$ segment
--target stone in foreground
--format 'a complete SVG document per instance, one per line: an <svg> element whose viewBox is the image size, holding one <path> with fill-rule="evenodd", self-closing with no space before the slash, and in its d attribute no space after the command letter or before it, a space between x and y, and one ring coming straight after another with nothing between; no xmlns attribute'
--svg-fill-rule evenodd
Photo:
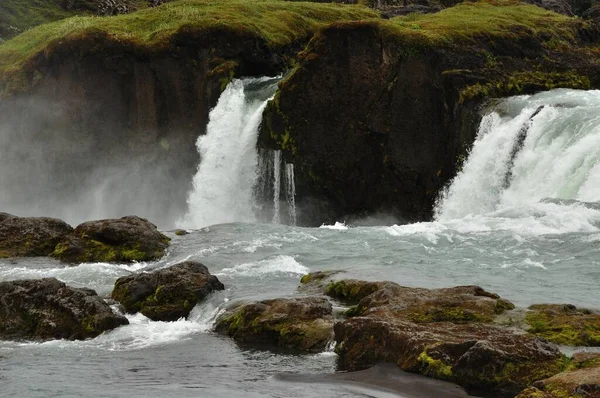
<svg viewBox="0 0 600 398"><path fill-rule="evenodd" d="M242 305L231 310L219 317L215 328L217 332L231 336L237 343L248 344L265 344L279 347L295 349L310 352L322 352L332 338L333 319L331 303L325 297L303 297L301 298L285 298L261 301Z"/></svg>
<svg viewBox="0 0 600 398"><path fill-rule="evenodd" d="M529 307L529 311L526 313L525 320L529 327L527 331L532 334L542 337L557 344L575 346L600 346L600 315L585 309L581 309L569 304L537 304Z"/></svg>
<svg viewBox="0 0 600 398"><path fill-rule="evenodd" d="M555 345L543 339L491 324L496 315L515 307L511 303L477 286L461 286L443 289L427 289L404 287L391 282L370 282L354 280L342 280L330 284L325 291L328 295L348 304L356 304L346 313L350 318L336 324L334 328L340 367L345 370L362 370L380 362L396 363L401 369L456 383L478 394L497 396L513 396L535 381L549 377L563 370L566 359Z"/></svg>
<svg viewBox="0 0 600 398"><path fill-rule="evenodd" d="M96 262L116 262L151 261L161 258L169 244L170 239L158 231L155 225L145 219L135 216L129 216L118 219L109 219L85 222L78 226L58 244L51 255L56 258L69 263Z"/></svg>
<svg viewBox="0 0 600 398"><path fill-rule="evenodd" d="M21 217L15 216L5 213L0 213L0 258L22 257L46 256L54 251L56 246L64 236L71 232L73 228L63 221L59 219L42 217Z"/></svg>
<svg viewBox="0 0 600 398"><path fill-rule="evenodd" d="M95 337L104 332L129 323L126 318L113 312L107 303L92 290L84 288L72 288L54 278L47 278L38 280L25 280L6 282L0 282L0 339L9 340L41 340L60 339L77 340Z"/></svg>
<svg viewBox="0 0 600 398"><path fill-rule="evenodd" d="M147 317L156 321L175 321L182 317L186 318L196 304L214 291L224 290L224 285L214 276L210 274L206 266L198 262L188 261L150 273L142 273L119 278L116 282L111 297L122 304L128 313L140 312Z"/></svg>

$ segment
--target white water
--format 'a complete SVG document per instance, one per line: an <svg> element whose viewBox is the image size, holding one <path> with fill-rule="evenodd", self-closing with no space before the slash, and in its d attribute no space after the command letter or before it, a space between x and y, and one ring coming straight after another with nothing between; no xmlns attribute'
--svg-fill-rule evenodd
<svg viewBox="0 0 600 398"><path fill-rule="evenodd" d="M441 197L436 210L436 223L431 223L430 227L417 224L399 229L426 230L430 233L449 228L463 232L483 232L491 230L506 229L533 235L559 233L596 231L600 222L600 213L597 206L582 202L600 201L600 91L555 90L537 95L510 98L497 106L496 110L483 118L477 139L462 170ZM510 159L520 129L526 122L530 125L522 148L517 152L512 169ZM542 105L543 109L529 121L534 112ZM508 186L505 181L507 173L512 173Z"/></svg>
<svg viewBox="0 0 600 398"><path fill-rule="evenodd" d="M276 224L280 223L280 204L281 182L281 151L275 150L273 153L273 165L274 169L273 188L273 205L274 209L273 218L272 222Z"/></svg>
<svg viewBox="0 0 600 398"><path fill-rule="evenodd" d="M215 108L210 112L206 135L198 137L197 146L202 161L193 180L193 188L188 197L188 213L178 223L179 227L198 228L210 225L237 221L246 222L255 222L253 190L257 177L258 158L256 151L256 140L264 108L274 92L273 78L260 78L256 79L234 79L223 92ZM263 98L266 91L268 98Z"/></svg>
<svg viewBox="0 0 600 398"><path fill-rule="evenodd" d="M295 197L296 193L295 189L294 170L294 165L289 163L286 166L286 176L285 180L286 186L286 196L288 208L288 213L291 225L296 225L296 210Z"/></svg>

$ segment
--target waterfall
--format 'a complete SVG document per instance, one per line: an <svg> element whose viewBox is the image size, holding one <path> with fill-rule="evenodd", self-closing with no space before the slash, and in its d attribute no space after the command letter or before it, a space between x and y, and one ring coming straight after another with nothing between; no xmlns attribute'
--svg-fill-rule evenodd
<svg viewBox="0 0 600 398"><path fill-rule="evenodd" d="M280 150L261 150L259 156L259 173L257 183L255 187L255 196L260 203L260 212L263 220L277 224L281 223L291 225L296 225L296 200L295 202L296 191L294 177L294 165L290 163L286 163Z"/></svg>
<svg viewBox="0 0 600 398"><path fill-rule="evenodd" d="M286 186L286 196L288 208L288 214L291 225L296 225L296 213L295 194L294 169L294 165L290 163L291 164L286 164L285 184Z"/></svg>
<svg viewBox="0 0 600 398"><path fill-rule="evenodd" d="M254 78L252 79L234 79L223 92L217 104L210 113L206 134L199 137L197 141L197 147L201 160L198 170L193 179L193 187L187 196L188 212L177 224L181 227L198 228L219 223L236 222L255 222L255 206L253 191L257 179L258 157L256 151L257 137L263 111L268 101L274 94L279 78Z"/></svg>
<svg viewBox="0 0 600 398"><path fill-rule="evenodd" d="M278 224L280 221L280 202L281 180L281 151L277 150L273 152L273 208L274 206L273 221L271 222Z"/></svg>
<svg viewBox="0 0 600 398"><path fill-rule="evenodd" d="M504 208L521 206L539 202L544 199L569 200L595 202L600 200L600 91L583 91L559 89L531 96L520 96L507 99L498 105L495 110L482 119L477 138L462 170L442 194L435 209L436 219L443 220L462 218L470 214L484 214Z"/></svg>

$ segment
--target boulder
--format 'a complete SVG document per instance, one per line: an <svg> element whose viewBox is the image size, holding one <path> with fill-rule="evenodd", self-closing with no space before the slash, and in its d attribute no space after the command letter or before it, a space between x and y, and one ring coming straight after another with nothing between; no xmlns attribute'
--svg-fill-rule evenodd
<svg viewBox="0 0 600 398"><path fill-rule="evenodd" d="M73 228L61 220L53 218L37 217L21 217L15 216L5 213L0 213L0 258L19 257L46 256L53 252L56 246L64 236L71 232Z"/></svg>
<svg viewBox="0 0 600 398"><path fill-rule="evenodd" d="M451 288L431 289L404 287L392 282L369 282L357 280L341 280L329 284L326 289L326 294L348 304L356 304L348 311L349 315L370 315L378 317L391 317L418 323L450 321L451 322L479 322L488 323L493 321L496 316L507 310L515 308L513 304L497 295L486 291L479 286L460 286Z"/></svg>
<svg viewBox="0 0 600 398"><path fill-rule="evenodd" d="M529 307L529 311L525 314L525 321L528 326L527 332L544 338L557 344L576 346L600 346L600 315L589 310L581 309L569 304L537 304Z"/></svg>
<svg viewBox="0 0 600 398"><path fill-rule="evenodd" d="M72 288L54 278L46 278L38 280L25 280L5 282L0 282L0 339L9 340L38 340L61 339L75 340L95 337L104 332L129 323L126 318L113 312L107 303L92 290L85 288Z"/></svg>
<svg viewBox="0 0 600 398"><path fill-rule="evenodd" d="M325 297L302 297L300 298L283 298L256 302L241 305L228 311L217 319L215 330L220 333L230 335L236 342L244 344L265 344L279 347L296 349L311 352L318 352L323 351L332 339L333 317L331 304Z"/></svg>
<svg viewBox="0 0 600 398"><path fill-rule="evenodd" d="M496 396L513 396L534 381L549 377L563 370L567 360L555 345L543 339L491 323L497 315L514 308L513 304L477 286L463 286L441 289L425 289L404 287L391 282L370 282L354 280L342 280L330 283L326 289L327 294L347 304L357 304L346 312L348 319L335 324L334 329L340 368L346 370L358 370L367 368L379 362L391 362L397 364L401 369L456 383L473 392Z"/></svg>
<svg viewBox="0 0 600 398"><path fill-rule="evenodd" d="M69 263L94 262L125 262L157 260L163 256L169 244L170 239L158 231L156 226L145 219L134 216L128 216L117 219L109 219L85 222L79 225L57 245L51 256Z"/></svg>
<svg viewBox="0 0 600 398"><path fill-rule="evenodd" d="M224 285L214 276L210 274L206 266L197 262L187 261L167 268L149 273L141 273L120 278L116 281L111 297L120 302L128 313L140 312L149 318L156 321L174 321L183 317L187 317L196 304L214 291L224 290Z"/></svg>
<svg viewBox="0 0 600 398"><path fill-rule="evenodd" d="M596 398L600 397L600 354L595 354L596 357L594 365L581 368L571 369L548 378L534 383L534 385L526 389L519 394L516 398L552 398L575 397L581 397Z"/></svg>

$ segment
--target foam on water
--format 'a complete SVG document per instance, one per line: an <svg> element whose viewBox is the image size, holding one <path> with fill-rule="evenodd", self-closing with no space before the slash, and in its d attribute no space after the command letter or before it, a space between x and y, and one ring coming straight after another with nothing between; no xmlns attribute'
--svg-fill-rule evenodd
<svg viewBox="0 0 600 398"><path fill-rule="evenodd" d="M262 260L245 263L232 267L224 268L218 273L214 274L218 276L224 275L235 276L245 276L266 277L270 274L288 274L303 275L309 273L309 268L301 264L292 257L285 255L279 255L274 257Z"/></svg>
<svg viewBox="0 0 600 398"><path fill-rule="evenodd" d="M141 262L142 263L122 264L96 263L84 263L77 266L65 266L49 268L40 268L28 267L10 264L0 264L0 280L12 280L35 279L54 277L67 284L74 287L87 287L96 290L101 295L110 293L113 287L115 279L143 269L149 265L147 263Z"/></svg>
<svg viewBox="0 0 600 398"><path fill-rule="evenodd" d="M319 227L319 228L323 229L338 230L342 231L344 230L348 230L348 226L345 225L347 224L340 222L335 222L335 224L333 225L326 225L324 224Z"/></svg>

